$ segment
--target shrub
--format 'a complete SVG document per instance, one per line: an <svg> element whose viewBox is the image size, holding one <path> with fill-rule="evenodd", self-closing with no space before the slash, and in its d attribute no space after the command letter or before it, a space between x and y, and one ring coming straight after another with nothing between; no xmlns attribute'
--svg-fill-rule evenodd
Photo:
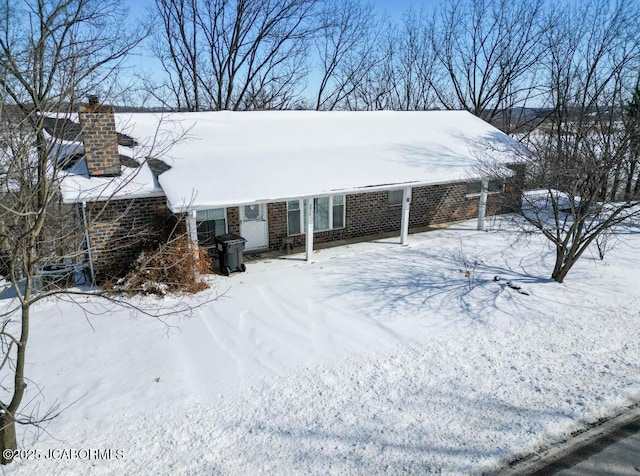
<svg viewBox="0 0 640 476"><path fill-rule="evenodd" d="M206 250L195 248L186 235L180 235L168 241L142 252L127 275L110 288L114 291L135 294L147 294L164 295L171 292L178 292L195 293L207 288L208 284L202 279L202 275L211 273L211 265Z"/></svg>

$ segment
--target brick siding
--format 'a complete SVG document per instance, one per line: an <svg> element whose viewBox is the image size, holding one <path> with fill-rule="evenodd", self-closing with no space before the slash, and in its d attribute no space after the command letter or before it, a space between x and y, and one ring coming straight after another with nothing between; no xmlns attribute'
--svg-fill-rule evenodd
<svg viewBox="0 0 640 476"><path fill-rule="evenodd" d="M240 217L239 215L240 211L239 207L228 207L227 210L227 227L228 233L240 234Z"/></svg>
<svg viewBox="0 0 640 476"><path fill-rule="evenodd" d="M116 278L125 274L142 250L159 241L168 223L181 222L182 215L173 215L166 207L166 199L162 197L150 198L87 203L87 211L94 269L98 282ZM314 233L314 242L320 243L338 240L370 236L390 232L400 233L402 206L389 204L387 191L346 195L345 228ZM479 195L467 196L465 183L447 184L413 188L409 222L410 229L474 218L478 215ZM505 193L489 193L487 204L487 216L511 212L518 201L524 177L524 169L518 169L516 175L506 181ZM274 202L267 205L270 249L279 249L287 235L287 202ZM226 211L228 233L240 233L239 207L229 207ZM303 234L291 237L294 246L303 246L306 240Z"/></svg>
<svg viewBox="0 0 640 476"><path fill-rule="evenodd" d="M400 233L402 206L389 204L387 191L346 195L346 217L345 228L314 233L314 242L318 243L369 236L390 232ZM413 188L409 222L409 229L458 221L477 217L479 205L479 195L467 196L465 183L447 184ZM286 202L268 203L269 247L278 250L287 235L287 211ZM504 193L492 193L488 196L486 216L506 213L513 210ZM294 246L304 246L306 236L302 234L291 237Z"/></svg>
<svg viewBox="0 0 640 476"><path fill-rule="evenodd" d="M125 200L113 200L109 202L99 202L87 203L87 219L94 271L97 282L102 282L123 276L127 272L142 250L156 244L166 236L168 230L180 220L180 216L171 214L166 205L166 199L162 197Z"/></svg>

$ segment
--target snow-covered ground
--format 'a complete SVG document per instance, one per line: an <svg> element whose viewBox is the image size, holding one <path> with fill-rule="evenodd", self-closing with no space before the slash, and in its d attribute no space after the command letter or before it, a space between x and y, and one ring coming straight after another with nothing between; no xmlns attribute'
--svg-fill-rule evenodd
<svg viewBox="0 0 640 476"><path fill-rule="evenodd" d="M601 260L586 255L561 285L548 279L554 256L534 235L519 241L503 222L494 220L491 232L477 232L473 221L410 237L408 246L400 246L396 238L318 251L310 264L295 255L249 265L247 273L211 278L214 290L187 299L198 305L190 317L170 316L162 321L115 307L104 314L101 302L82 298L82 307L61 299L39 303L34 316L29 358L30 398L40 388L40 413L56 402L67 408L34 443L30 431L22 436L25 449L81 449L122 450L111 459L18 460L8 468L8 474L234 474L370 474L479 473L562 439L585 424L614 414L640 398L640 230L633 230ZM146 307L180 305L180 299L142 299L135 302ZM472 287L463 261L478 261ZM507 281L518 283L527 296L507 286ZM224 294L217 301L205 302L217 293Z"/></svg>

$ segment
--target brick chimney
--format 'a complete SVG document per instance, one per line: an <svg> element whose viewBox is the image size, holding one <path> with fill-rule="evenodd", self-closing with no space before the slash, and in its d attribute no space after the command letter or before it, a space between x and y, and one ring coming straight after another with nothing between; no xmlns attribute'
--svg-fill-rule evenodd
<svg viewBox="0 0 640 476"><path fill-rule="evenodd" d="M80 105L78 113L82 131L86 164L90 176L117 176L122 172L118 150L118 142L113 107L99 104L99 96L89 95L87 105Z"/></svg>

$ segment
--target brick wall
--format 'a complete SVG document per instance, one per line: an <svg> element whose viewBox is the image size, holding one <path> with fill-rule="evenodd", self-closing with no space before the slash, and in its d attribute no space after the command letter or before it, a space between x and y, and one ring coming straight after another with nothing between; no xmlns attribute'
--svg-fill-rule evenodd
<svg viewBox="0 0 640 476"><path fill-rule="evenodd" d="M124 276L141 251L162 242L175 224L179 222L178 231L183 231L183 216L171 214L166 207L166 199L162 197L87 203L87 213L94 269L98 283ZM388 191L347 195L345 199L346 209L345 228L314 233L314 242L318 243L366 236L389 232L400 232L402 206L388 203ZM467 196L465 183L413 188L409 227L415 228L473 218L478 214L479 196ZM286 202L268 203L269 243L271 248L278 249L287 235L287 213ZM513 211L513 196L519 194L523 171L519 171L516 176L507 180L505 194L488 194L487 216ZM227 212L227 228L230 233L240 233L239 207L228 207ZM305 238L303 234L292 237L294 246L304 246Z"/></svg>
<svg viewBox="0 0 640 476"><path fill-rule="evenodd" d="M505 185L505 201L510 202L512 210L521 207L522 201L522 196L525 188L526 174L526 164L509 164L508 167L515 172L513 176L508 178Z"/></svg>
<svg viewBox="0 0 640 476"><path fill-rule="evenodd" d="M182 227L181 215L173 215L166 207L166 199L162 197L87 203L87 214L94 269L98 283L124 276L141 251L166 239L167 232L178 222ZM387 191L347 195L345 199L346 209L345 228L314 233L314 242L318 243L366 236L389 232L400 232L402 206L389 204ZM413 188L409 227L416 228L478 217L479 196L467 196L465 183ZM269 242L271 248L278 249L287 235L287 211L286 202L268 203ZM505 194L488 194L487 216L513 211L514 196L519 194L523 171L519 171L518 175L507 180ZM239 207L228 207L227 212L227 228L230 233L240 233ZM306 238L303 234L292 237L294 246L303 246Z"/></svg>
<svg viewBox="0 0 640 476"><path fill-rule="evenodd" d="M87 203L87 217L94 270L98 283L124 276L142 250L154 245L165 238L168 232L182 217L170 213L166 206L166 199L162 197L125 200L113 200L109 202L101 202Z"/></svg>
<svg viewBox="0 0 640 476"><path fill-rule="evenodd" d="M287 209L286 202L276 202L267 204L268 227L269 237L269 247L277 250L283 242L283 238L287 236ZM296 241L295 247L304 242L299 240L298 237L293 237Z"/></svg>
<svg viewBox="0 0 640 476"><path fill-rule="evenodd" d="M142 250L150 247L165 239L167 231L181 221L182 216L171 214L166 207L166 199L162 197L87 203L87 212L94 270L98 283L124 276ZM387 232L400 232L402 206L389 204L387 191L349 195L346 196L345 228L314 233L314 242L318 243L374 235ZM467 196L465 183L413 188L410 215L410 228L415 228L477 217L479 196ZM268 203L269 242L271 248L278 249L287 235L287 213L286 202ZM506 194L489 194L487 206L487 216L511 211ZM239 207L228 207L227 212L227 228L230 233L240 233ZM305 234L292 237L294 246L304 246ZM513 178L507 185L507 191L516 189L519 178Z"/></svg>
<svg viewBox="0 0 640 476"><path fill-rule="evenodd" d="M79 119L82 129L85 157L89 175L94 176L112 176L119 175L121 171L120 160L118 152L118 139L115 124L114 114L112 106L94 105L84 105L79 108Z"/></svg>
<svg viewBox="0 0 640 476"><path fill-rule="evenodd" d="M228 207L227 210L227 227L228 233L240 234L240 226L239 207Z"/></svg>
<svg viewBox="0 0 640 476"><path fill-rule="evenodd" d="M401 205L388 205L388 191L346 195L346 215L345 228L341 229L314 233L314 242L318 243L374 235L389 232L400 232L402 209ZM466 196L466 184L462 183L413 188L409 222L410 228L414 228L463 220L477 217L479 204L479 196ZM278 249L287 235L287 213L286 202L268 203L269 241L270 248ZM512 211L504 194L492 194L488 196L486 216ZM302 246L305 242L305 235L292 236L294 246Z"/></svg>

